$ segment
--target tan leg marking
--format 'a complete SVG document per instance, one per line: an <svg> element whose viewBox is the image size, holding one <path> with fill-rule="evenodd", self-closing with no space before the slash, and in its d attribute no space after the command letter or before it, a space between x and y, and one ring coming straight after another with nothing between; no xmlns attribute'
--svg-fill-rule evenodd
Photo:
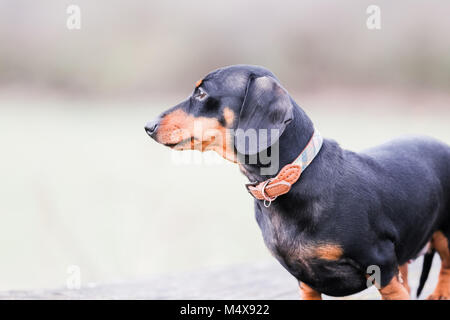
<svg viewBox="0 0 450 320"><path fill-rule="evenodd" d="M400 275L402 279L402 284L404 286L410 295L411 291L408 281L408 263L406 263L399 267Z"/></svg>
<svg viewBox="0 0 450 320"><path fill-rule="evenodd" d="M438 280L438 283L434 291L427 299L430 300L450 300L450 252L448 244L448 240L445 236L441 231L438 231L433 234L432 241L432 245L436 250L439 254L441 259L441 268Z"/></svg>
<svg viewBox="0 0 450 320"><path fill-rule="evenodd" d="M392 280L389 283L389 284L384 287L382 287L379 291L381 295L383 300L409 300L410 298L409 294L407 290L401 282L399 281L398 276L394 276Z"/></svg>
<svg viewBox="0 0 450 320"><path fill-rule="evenodd" d="M322 300L321 294L304 283L302 282L300 282L300 286L301 296L302 300Z"/></svg>

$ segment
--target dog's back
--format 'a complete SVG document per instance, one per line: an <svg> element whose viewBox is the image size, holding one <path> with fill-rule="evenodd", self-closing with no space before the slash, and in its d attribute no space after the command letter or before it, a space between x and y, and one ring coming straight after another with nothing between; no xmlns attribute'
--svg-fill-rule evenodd
<svg viewBox="0 0 450 320"><path fill-rule="evenodd" d="M384 212L391 212L390 219L395 222L396 226L403 226L398 229L400 237L399 258L403 263L418 254L430 237L433 231L440 229L446 233L450 232L448 222L450 218L450 147L435 139L427 137L403 137L364 151L360 154L367 156L367 163L374 171L375 178L381 187L380 192L385 196L384 200L389 199L385 204L393 209Z"/></svg>
<svg viewBox="0 0 450 320"><path fill-rule="evenodd" d="M425 188L427 183L438 183L446 197L450 197L450 146L434 138L422 136L409 136L396 139L378 146L363 151L362 153L369 156L376 161L378 165L394 174L398 173L398 178L402 180L406 179L411 180L415 177L420 179L410 182Z"/></svg>

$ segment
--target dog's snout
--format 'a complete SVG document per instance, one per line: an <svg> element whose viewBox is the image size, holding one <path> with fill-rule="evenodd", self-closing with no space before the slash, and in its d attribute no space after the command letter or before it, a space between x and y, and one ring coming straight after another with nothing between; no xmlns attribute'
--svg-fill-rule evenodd
<svg viewBox="0 0 450 320"><path fill-rule="evenodd" d="M159 124L159 119L155 120L154 120L147 123L145 127L145 130L149 136L153 138L156 134Z"/></svg>

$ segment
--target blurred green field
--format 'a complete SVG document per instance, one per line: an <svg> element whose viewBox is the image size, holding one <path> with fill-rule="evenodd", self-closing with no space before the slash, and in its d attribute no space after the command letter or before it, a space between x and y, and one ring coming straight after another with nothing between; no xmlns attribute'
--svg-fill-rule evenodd
<svg viewBox="0 0 450 320"><path fill-rule="evenodd" d="M80 265L83 284L140 278L173 271L187 271L202 267L218 266L272 259L265 248L253 215L252 200L243 187L245 180L236 166L229 163L206 164L204 156L196 158L198 163L180 164L172 151L157 144L145 134L143 127L146 122L181 99L183 95L156 100L83 100L48 95L44 97L32 92L0 94L0 144L1 148L0 175L0 212L2 216L0 226L0 290L61 287L66 284L68 265ZM403 134L426 134L450 143L450 95L436 92L419 92L403 91L330 88L320 91L298 92L293 95L325 137L332 137L348 148L360 150Z"/></svg>

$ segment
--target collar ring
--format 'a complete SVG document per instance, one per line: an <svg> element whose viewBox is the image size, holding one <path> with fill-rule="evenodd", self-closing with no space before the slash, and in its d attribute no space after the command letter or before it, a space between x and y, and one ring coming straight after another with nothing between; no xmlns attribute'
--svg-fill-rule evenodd
<svg viewBox="0 0 450 320"><path fill-rule="evenodd" d="M265 189L266 187L273 179L267 179L262 186L261 191L261 193L264 199L264 201L263 203L266 208L270 207L271 203L277 198L277 196L271 197L267 194L266 193Z"/></svg>

